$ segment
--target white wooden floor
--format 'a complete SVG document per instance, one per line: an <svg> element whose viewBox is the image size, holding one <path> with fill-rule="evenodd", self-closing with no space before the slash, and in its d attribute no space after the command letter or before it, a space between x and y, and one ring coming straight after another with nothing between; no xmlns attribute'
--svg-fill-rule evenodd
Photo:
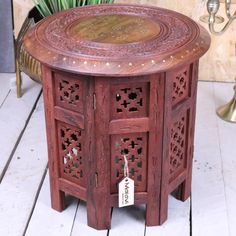
<svg viewBox="0 0 236 236"><path fill-rule="evenodd" d="M192 191L192 197L184 203L169 197L169 215L168 220L163 226L155 227L145 227L145 221L144 216L145 210L144 206L113 210L112 219L112 229L108 231L97 231L88 227L86 223L86 203L71 197L67 197L68 207L64 212L59 213L51 209L49 195L49 185L47 169L47 154L43 105L41 94L41 86L24 77L23 94L22 99L17 99L14 86L10 79L14 80L14 74L0 74L0 236L16 236L20 235L35 236L113 236L164 236L174 235L183 236L236 236L236 124L232 124L221 121L215 114L215 109L220 104L227 102L233 96L232 84L204 82L199 82L194 165Z"/></svg>

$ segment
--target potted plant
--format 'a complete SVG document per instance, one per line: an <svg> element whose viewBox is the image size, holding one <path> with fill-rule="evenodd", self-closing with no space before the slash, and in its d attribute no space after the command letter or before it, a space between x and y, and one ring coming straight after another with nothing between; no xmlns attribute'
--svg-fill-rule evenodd
<svg viewBox="0 0 236 236"><path fill-rule="evenodd" d="M40 63L33 58L26 52L22 46L22 42L23 38L27 31L43 18L60 11L76 7L81 7L87 5L99 4L112 3L115 1L113 0L33 0L35 7L30 11L23 24L16 40L16 73L17 93L17 97L21 97L21 71L25 72L32 79L38 82L41 82L41 74Z"/></svg>

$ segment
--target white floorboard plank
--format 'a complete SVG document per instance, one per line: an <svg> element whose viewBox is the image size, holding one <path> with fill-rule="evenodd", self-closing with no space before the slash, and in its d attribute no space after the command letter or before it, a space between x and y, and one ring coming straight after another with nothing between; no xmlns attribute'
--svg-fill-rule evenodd
<svg viewBox="0 0 236 236"><path fill-rule="evenodd" d="M228 216L229 226L230 235L236 235L236 216L235 218L236 212L236 147L235 149L236 141L236 124L232 123L226 122L218 118L217 120L219 133L220 145L222 162L226 196ZM215 92L215 102L217 109L221 105L228 103L233 96L233 84L228 84L216 83L214 84Z"/></svg>
<svg viewBox="0 0 236 236"><path fill-rule="evenodd" d="M35 110L27 127L19 145L18 146L6 173L0 185L0 236L22 236L32 208L37 192L39 186L47 164L47 155L46 144L45 129L43 105L42 100L40 100L38 105Z"/></svg>
<svg viewBox="0 0 236 236"><path fill-rule="evenodd" d="M190 234L190 199L184 202L177 200L172 196L169 196L168 217L167 221L164 224L160 226L152 227L147 227L146 230L146 236L158 236L156 235L165 236L174 236L172 235L189 236Z"/></svg>
<svg viewBox="0 0 236 236"><path fill-rule="evenodd" d="M73 227L71 236L107 236L107 230L96 230L92 228L87 225L87 216L86 203L80 200L76 216Z"/></svg>
<svg viewBox="0 0 236 236"><path fill-rule="evenodd" d="M195 142L195 148L193 172L192 195L192 236L223 236L229 236L227 213L227 208L225 192L224 178L222 172L222 163L220 149L220 142L218 136L217 118L215 114L213 83L199 83L199 88L197 110L197 118Z"/></svg>
<svg viewBox="0 0 236 236"><path fill-rule="evenodd" d="M68 207L61 213L56 211L51 208L50 194L49 183L49 178L48 173L45 179L41 190L31 219L27 230L25 235L28 236L70 236L72 227L78 204L78 200L74 198L68 197L66 198Z"/></svg>
<svg viewBox="0 0 236 236"><path fill-rule="evenodd" d="M120 236L121 234L124 236L144 236L145 230L145 208L144 204L139 206L133 206L122 208L113 208L111 229L109 233L109 236Z"/></svg>
<svg viewBox="0 0 236 236"><path fill-rule="evenodd" d="M0 135L0 158L1 156L0 165L0 177L15 145L18 139L18 138L24 127L27 119L33 107L41 89L41 86L25 76L23 76L23 85L22 89L24 92L22 98L18 99L15 91L11 90L6 99L4 103L0 109L0 133L3 135Z"/></svg>
<svg viewBox="0 0 236 236"><path fill-rule="evenodd" d="M10 90L10 82L14 77L15 79L15 74L9 73L9 74L4 73L0 73L0 107L1 107L4 101Z"/></svg>

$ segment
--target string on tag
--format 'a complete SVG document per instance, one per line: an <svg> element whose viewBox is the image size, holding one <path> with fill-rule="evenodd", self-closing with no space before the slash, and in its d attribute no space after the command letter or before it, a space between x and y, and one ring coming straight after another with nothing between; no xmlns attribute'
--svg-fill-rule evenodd
<svg viewBox="0 0 236 236"><path fill-rule="evenodd" d="M125 164L124 165L124 175L125 177L129 177L129 172L128 161L126 155L123 155Z"/></svg>
<svg viewBox="0 0 236 236"><path fill-rule="evenodd" d="M122 155L124 159L124 178L119 182L118 187L118 193L119 203L119 207L124 207L129 206L134 204L134 194L135 196L134 187L134 180L130 178L129 177L129 173L128 160L126 155L124 154L122 154Z"/></svg>

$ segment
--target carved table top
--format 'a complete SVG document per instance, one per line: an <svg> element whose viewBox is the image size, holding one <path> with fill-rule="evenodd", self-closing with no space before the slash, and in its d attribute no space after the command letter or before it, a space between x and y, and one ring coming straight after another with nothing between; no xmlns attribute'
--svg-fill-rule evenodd
<svg viewBox="0 0 236 236"><path fill-rule="evenodd" d="M208 50L210 43L210 37L206 30L199 26L191 19L183 15L176 12L164 9L139 5L122 5L115 4L111 5L99 5L75 8L55 14L41 21L33 28L28 32L24 40L24 46L26 51L42 63L54 68L84 74L118 76L148 74L167 70L185 63L193 61L199 58Z"/></svg>

